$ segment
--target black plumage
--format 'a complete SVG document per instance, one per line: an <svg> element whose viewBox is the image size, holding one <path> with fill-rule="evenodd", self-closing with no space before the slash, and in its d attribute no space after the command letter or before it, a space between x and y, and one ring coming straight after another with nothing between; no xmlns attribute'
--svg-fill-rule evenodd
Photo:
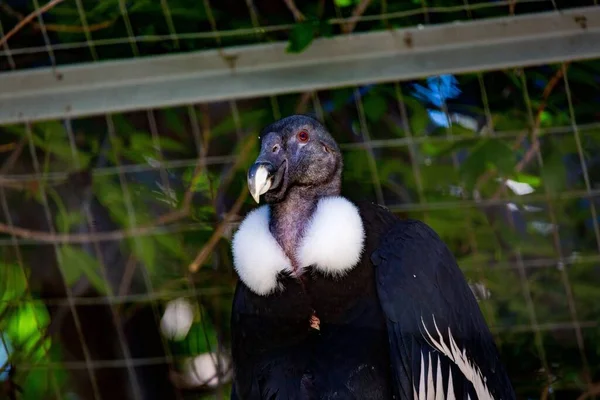
<svg viewBox="0 0 600 400"><path fill-rule="evenodd" d="M319 218L331 224L322 200L338 196L341 156L333 140L318 122L308 117L292 116L266 128L262 138L263 147L256 165L266 165L269 178L260 177L254 166L249 175L249 186L253 194L264 194L270 211L264 215L269 227L257 228L248 235L242 226L237 245L234 238L234 256L241 279L237 286L232 309L232 348L234 367L233 399L496 399L511 400L515 396L491 335L474 297L450 251L432 229L420 221L399 219L385 208L369 202L353 204L347 200L331 201L329 205L358 211L363 235L362 249L340 247L339 256L350 260L352 252L356 251L358 261L342 271L328 267L335 263L322 247L352 242L353 235L345 236L345 232L355 228L351 215L341 211L337 222L342 226L336 237L317 223ZM270 232L290 264L277 272L277 285L268 290L266 284L261 286L251 275L269 277L260 262L276 265L278 261L265 251L272 245L260 246L260 239ZM312 185L305 163L323 161L319 174ZM242 256L252 251L263 252L248 262ZM312 329L309 322L314 315L319 319L319 329ZM304 167L295 171L290 164L302 159ZM266 179L272 180L261 191L257 186ZM301 210L297 215L281 215L295 209ZM302 249L302 240L315 246ZM298 131L311 134L307 142ZM315 237L316 228L327 231ZM311 147L303 145L311 141L317 143ZM318 261L309 266L313 255ZM324 157L340 158L334 162Z"/></svg>

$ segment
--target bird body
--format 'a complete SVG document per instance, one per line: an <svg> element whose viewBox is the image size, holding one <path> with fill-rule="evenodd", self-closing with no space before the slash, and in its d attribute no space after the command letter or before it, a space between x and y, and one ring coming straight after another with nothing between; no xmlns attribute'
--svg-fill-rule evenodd
<svg viewBox="0 0 600 400"><path fill-rule="evenodd" d="M478 305L451 253L438 236L424 223L413 220L401 220L385 208L369 202L355 203L339 195L340 160L328 160L340 157L337 146L316 120L295 116L267 128L260 157L249 173L249 186L254 198L264 194L268 204L249 213L234 236L232 247L235 267L240 279L234 297L232 313L232 351L234 367L233 399L515 399L514 394ZM300 148L293 140L307 143L299 133L307 131L316 146ZM321 167L320 171L308 168L310 160ZM305 166L295 170L293 164L301 162ZM282 159L277 160L279 150L286 152Z"/></svg>
<svg viewBox="0 0 600 400"><path fill-rule="evenodd" d="M301 255L306 260L300 276L295 276L290 267L280 270L265 268L272 273L272 279L261 278L261 282L274 282L269 288L248 280L239 284L235 295L233 321L233 345L234 359L239 360L236 370L240 374L237 383L250 382L258 386L244 389L241 384L237 389L244 392L240 398L258 399L277 398L301 399L310 398L354 398L353 387L374 393L363 398L390 398L389 393L374 395L390 387L389 359L379 357L388 354L387 333L381 307L377 298L373 266L368 262L360 262L363 244L371 244L371 237L363 237L362 220L353 204L342 198L328 199L323 211L330 207L346 206L348 216L338 212L339 221L316 221L335 223L328 228L337 228L338 235L318 237L319 231L307 236L301 245L312 251ZM248 244L265 239L255 233L261 229L245 222L255 223L254 215L268 216L266 206L244 221L234 240L234 257L244 257L241 240L249 240ZM345 254L346 264L337 264L335 270L327 269L327 259L336 254L330 250L334 242L343 248L343 243L351 243L360 237L359 245ZM236 260L238 274L244 277L253 270L249 264ZM267 250L268 245L278 246L274 240L260 248L260 254L277 254L277 247ZM309 322L314 311L320 321L320 330L311 329ZM285 260L276 261L272 265L285 266ZM272 382L263 386L257 384L262 381ZM345 231L345 238L338 234ZM258 248L261 244L256 243L253 248Z"/></svg>

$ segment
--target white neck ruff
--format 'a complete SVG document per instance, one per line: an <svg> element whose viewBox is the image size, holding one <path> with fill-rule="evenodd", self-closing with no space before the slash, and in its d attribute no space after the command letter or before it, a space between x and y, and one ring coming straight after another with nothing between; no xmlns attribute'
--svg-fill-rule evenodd
<svg viewBox="0 0 600 400"><path fill-rule="evenodd" d="M312 266L330 275L343 275L354 267L359 261L363 252L365 234L361 217L356 206L344 197L331 196L320 199L297 250L297 257L300 269ZM277 275L283 271L292 271L291 262L269 230L270 209L267 204L250 212L242 222L232 241L232 248L235 268L241 280L254 292L259 295L267 295L278 289Z"/></svg>

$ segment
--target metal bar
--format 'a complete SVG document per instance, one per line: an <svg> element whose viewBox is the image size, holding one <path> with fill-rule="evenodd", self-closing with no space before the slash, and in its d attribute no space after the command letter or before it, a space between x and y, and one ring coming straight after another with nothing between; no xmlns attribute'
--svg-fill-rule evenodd
<svg viewBox="0 0 600 400"><path fill-rule="evenodd" d="M600 7L588 7L571 10L439 25L340 36L315 40L307 50L299 54L285 53L287 43L281 42L173 55L148 57L120 61L101 62L62 67L0 73L0 124L67 117L72 118L106 113L128 111L203 102L255 97L356 85L404 80L445 73L459 73L527 66L600 57Z"/></svg>

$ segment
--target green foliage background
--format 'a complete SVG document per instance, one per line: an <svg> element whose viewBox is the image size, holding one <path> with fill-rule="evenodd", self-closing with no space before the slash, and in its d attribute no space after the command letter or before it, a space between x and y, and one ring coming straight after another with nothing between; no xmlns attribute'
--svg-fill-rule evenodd
<svg viewBox="0 0 600 400"><path fill-rule="evenodd" d="M126 262L103 260L80 244L48 242L38 231L49 231L48 217L57 233L97 230L125 232L142 226L148 230L114 241L122 253L145 273L127 293L146 293L136 285L153 288L152 302L160 312L168 300L182 296L193 300L195 320L186 338L168 343L177 361L228 345L230 301L236 278L232 268L229 242L233 226L254 206L248 196L230 216L228 228L219 230L227 213L245 193L245 171L257 153L257 133L267 123L300 110L320 116L345 151L344 194L352 198L378 200L403 217L420 218L432 226L450 247L470 282L484 284L491 295L479 303L495 336L520 398L576 398L600 383L600 269L599 240L595 223L600 181L600 128L597 111L600 62L591 61L460 75L456 77L464 95L436 108L453 121L449 129L433 125L427 109L437 109L414 96L414 85L428 86L424 80L376 85L355 101L356 88L337 88L308 95L297 94L58 121L0 127L0 200L5 197L0 222L25 228L17 246L6 228L0 251L0 331L11 348L11 364L17 367L15 380L25 388L23 399L46 399L73 387L60 342L43 335L51 319L47 308L63 291L62 280L72 287L83 278L101 296L107 296L114 283L102 271L123 268ZM286 40L290 52L302 52L315 38L343 33L336 20L352 15L359 0L295 2L305 19L297 22L284 2L254 1L250 10L245 1L131 0L65 1L44 16L52 43L65 45L54 52L57 65ZM543 3L476 8L491 2L471 1L472 8L465 12L463 1L428 1L426 6L443 11L422 13L422 1L372 1L353 32L534 12L552 8ZM0 56L0 71L31 68L49 63L43 50ZM34 8L32 2L15 6L0 2L0 22L5 33ZM31 24L9 41L13 51L44 44L39 25ZM108 212L89 222L80 207L92 197ZM507 179L529 184L533 192L519 196L502 183ZM192 194L189 213L164 221L160 217L184 208L187 191ZM195 273L189 267L208 244L214 244ZM134 313L143 301L130 301L119 312ZM92 171L91 181L78 181L78 171ZM110 41L138 35L139 41ZM81 30L83 14L91 32ZM517 208L520 214L511 219L509 211ZM393 14L393 18L374 18L384 13ZM100 43L90 49L85 41ZM215 396L212 392L189 396ZM530 150L539 143L539 152Z"/></svg>

